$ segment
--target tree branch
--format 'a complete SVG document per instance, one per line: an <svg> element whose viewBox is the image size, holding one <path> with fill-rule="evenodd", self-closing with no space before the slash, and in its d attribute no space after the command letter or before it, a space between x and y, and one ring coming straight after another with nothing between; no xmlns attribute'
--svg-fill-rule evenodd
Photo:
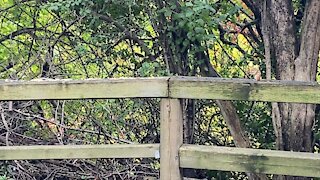
<svg viewBox="0 0 320 180"><path fill-rule="evenodd" d="M220 40L225 44L233 46L238 50L244 55L246 54L246 50L245 52L238 44L232 42L225 39L224 35L226 34L226 30L224 30L222 26L219 24L218 27L220 34Z"/></svg>
<svg viewBox="0 0 320 180"><path fill-rule="evenodd" d="M138 36L133 32L130 31L119 23L117 22L111 17L107 15L97 14L99 13L93 12L93 15L106 22L114 24L120 31L124 32L127 37L128 37L140 46L142 49L151 60L154 61L156 60L154 56L152 54L149 49L145 44L144 42L140 40Z"/></svg>
<svg viewBox="0 0 320 180"><path fill-rule="evenodd" d="M42 30L38 28L37 29L31 28L23 28L25 29L20 29L11 33L0 38L0 43L2 43L4 41L15 38L16 37L23 34L28 34L32 35L33 32L38 30Z"/></svg>

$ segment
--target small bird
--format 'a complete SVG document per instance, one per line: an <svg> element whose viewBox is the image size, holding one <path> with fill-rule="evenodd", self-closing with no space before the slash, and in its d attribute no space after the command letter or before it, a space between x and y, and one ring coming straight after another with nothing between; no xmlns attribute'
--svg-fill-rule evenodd
<svg viewBox="0 0 320 180"><path fill-rule="evenodd" d="M258 81L262 80L261 79L261 71L259 70L254 76L254 78Z"/></svg>
<svg viewBox="0 0 320 180"><path fill-rule="evenodd" d="M255 80L260 81L261 79L261 73L259 65L253 65L253 64L251 61L248 66L248 74L253 75Z"/></svg>

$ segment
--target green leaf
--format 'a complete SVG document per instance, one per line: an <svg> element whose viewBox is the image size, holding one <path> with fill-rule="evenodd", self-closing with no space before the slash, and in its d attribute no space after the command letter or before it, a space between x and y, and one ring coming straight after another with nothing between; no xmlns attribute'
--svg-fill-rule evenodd
<svg viewBox="0 0 320 180"><path fill-rule="evenodd" d="M203 34L205 31L205 29L201 27L195 27L195 32L198 33Z"/></svg>
<svg viewBox="0 0 320 180"><path fill-rule="evenodd" d="M186 2L185 6L186 5L188 7L192 7L193 5L193 3L191 2Z"/></svg>
<svg viewBox="0 0 320 180"><path fill-rule="evenodd" d="M170 17L172 15L172 11L169 9L167 9L164 13L164 14L166 17Z"/></svg>
<svg viewBox="0 0 320 180"><path fill-rule="evenodd" d="M208 5L204 6L207 7L205 8L211 11L211 13L216 13L216 11L212 6Z"/></svg>
<svg viewBox="0 0 320 180"><path fill-rule="evenodd" d="M205 23L203 19L200 19L196 20L196 23L200 25L198 26L203 26Z"/></svg>
<svg viewBox="0 0 320 180"><path fill-rule="evenodd" d="M189 18L192 16L193 16L194 12L195 11L189 10L188 9L185 15L188 19Z"/></svg>
<svg viewBox="0 0 320 180"><path fill-rule="evenodd" d="M182 20L178 23L178 26L182 28L183 27L185 26L186 22Z"/></svg>
<svg viewBox="0 0 320 180"><path fill-rule="evenodd" d="M186 47L190 45L190 41L187 39L186 38L183 42L183 46Z"/></svg>
<svg viewBox="0 0 320 180"><path fill-rule="evenodd" d="M189 40L193 40L194 38L194 33L193 32L189 32L188 31L187 36Z"/></svg>

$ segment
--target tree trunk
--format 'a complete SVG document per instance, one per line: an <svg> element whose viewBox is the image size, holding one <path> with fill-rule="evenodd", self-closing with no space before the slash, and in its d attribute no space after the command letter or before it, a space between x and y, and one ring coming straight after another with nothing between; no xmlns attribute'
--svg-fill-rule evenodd
<svg viewBox="0 0 320 180"><path fill-rule="evenodd" d="M316 81L317 65L319 56L320 40L320 0L311 0L306 2L301 27L297 26L294 17L292 1L288 0L281 1L269 0L265 0L263 6L259 9L262 9L262 28L263 38L265 46L266 64L268 68L267 71L271 72L271 62L274 63L276 79L283 80L312 81ZM277 149L291 151L297 151L312 152L314 146L312 137L312 130L315 119L315 105L309 104L285 103L272 103L274 131L277 138ZM305 177L278 176L274 179L310 179ZM271 74L266 77L271 79Z"/></svg>

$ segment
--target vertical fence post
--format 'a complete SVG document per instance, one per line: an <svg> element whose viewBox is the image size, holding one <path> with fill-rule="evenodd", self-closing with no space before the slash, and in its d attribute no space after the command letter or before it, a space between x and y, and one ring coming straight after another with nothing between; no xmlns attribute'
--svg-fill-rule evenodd
<svg viewBox="0 0 320 180"><path fill-rule="evenodd" d="M172 99L166 98L161 100L160 111L160 120L161 118L160 125L160 180L182 180L182 174L180 170L179 161L179 149L183 142L183 129L182 110L179 99Z"/></svg>

